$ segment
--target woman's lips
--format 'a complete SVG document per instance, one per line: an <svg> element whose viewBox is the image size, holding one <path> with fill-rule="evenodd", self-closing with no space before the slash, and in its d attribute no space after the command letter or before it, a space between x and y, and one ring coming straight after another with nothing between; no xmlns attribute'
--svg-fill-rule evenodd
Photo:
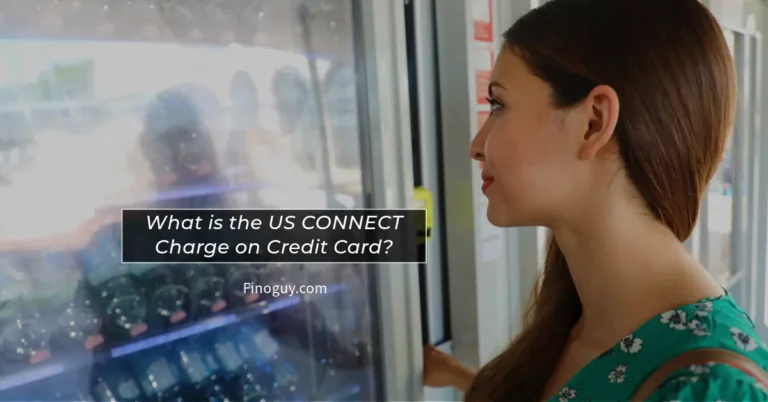
<svg viewBox="0 0 768 402"><path fill-rule="evenodd" d="M481 189L484 193L494 182L494 179L492 178L484 178L483 181Z"/></svg>

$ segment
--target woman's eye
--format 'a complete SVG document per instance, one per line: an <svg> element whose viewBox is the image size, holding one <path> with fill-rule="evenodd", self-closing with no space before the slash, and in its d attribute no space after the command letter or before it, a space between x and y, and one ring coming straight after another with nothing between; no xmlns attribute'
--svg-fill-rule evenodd
<svg viewBox="0 0 768 402"><path fill-rule="evenodd" d="M486 98L489 104L491 109L491 113L503 107L503 106L501 103L494 99L490 98Z"/></svg>

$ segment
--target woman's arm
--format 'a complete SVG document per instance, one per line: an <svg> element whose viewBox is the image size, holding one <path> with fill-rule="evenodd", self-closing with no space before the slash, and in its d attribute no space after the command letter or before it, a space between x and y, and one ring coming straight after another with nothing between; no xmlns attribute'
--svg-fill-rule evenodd
<svg viewBox="0 0 768 402"><path fill-rule="evenodd" d="M451 356L438 350L430 345L424 346L424 385L431 387L453 387L465 393L472 383L476 374L476 371L463 365L457 360Z"/></svg>
<svg viewBox="0 0 768 402"><path fill-rule="evenodd" d="M466 392L471 385L477 373L476 370L471 369L456 362L456 364L453 368L453 379L452 383L453 387L457 389L462 392Z"/></svg>

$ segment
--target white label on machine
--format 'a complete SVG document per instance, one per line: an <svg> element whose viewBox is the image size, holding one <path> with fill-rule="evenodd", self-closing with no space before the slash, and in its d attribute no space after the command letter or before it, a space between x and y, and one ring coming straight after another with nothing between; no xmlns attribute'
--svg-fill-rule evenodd
<svg viewBox="0 0 768 402"><path fill-rule="evenodd" d="M485 45L477 45L473 48L474 56L473 62L476 71L486 71L490 72L493 68L494 58L494 53L493 49Z"/></svg>
<svg viewBox="0 0 768 402"><path fill-rule="evenodd" d="M491 12L488 0L473 0L472 5L472 16L474 21L491 22Z"/></svg>

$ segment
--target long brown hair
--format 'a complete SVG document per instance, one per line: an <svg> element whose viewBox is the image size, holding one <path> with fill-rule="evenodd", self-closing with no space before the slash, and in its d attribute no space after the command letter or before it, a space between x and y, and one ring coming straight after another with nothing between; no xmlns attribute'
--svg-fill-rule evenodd
<svg viewBox="0 0 768 402"><path fill-rule="evenodd" d="M691 234L698 216L700 200L721 159L733 118L735 99L735 76L731 56L718 22L698 0L553 0L523 16L504 35L506 46L524 61L532 73L551 85L553 106L567 108L583 100L596 85L610 85L618 94L621 110L615 134L626 173L642 195L649 211L683 241ZM551 237L542 279L535 290L524 328L511 346L481 369L464 398L468 401L541 401L545 387L557 364L582 309L566 260L555 239Z"/></svg>

